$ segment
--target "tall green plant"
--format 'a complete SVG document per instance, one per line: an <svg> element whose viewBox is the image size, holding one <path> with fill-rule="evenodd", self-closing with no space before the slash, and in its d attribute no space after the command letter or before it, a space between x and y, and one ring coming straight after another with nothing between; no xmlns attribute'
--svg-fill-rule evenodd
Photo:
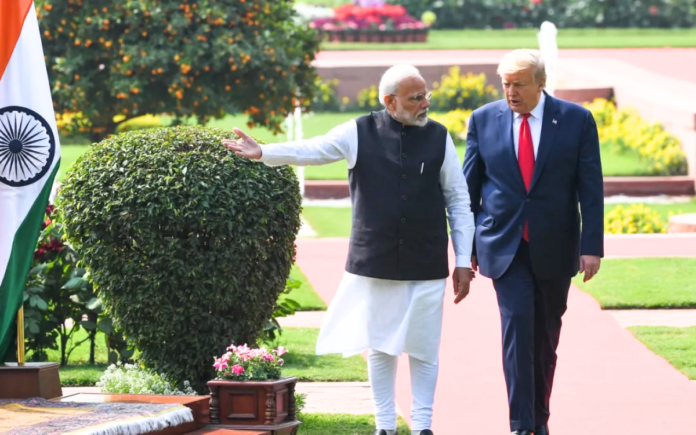
<svg viewBox="0 0 696 435"><path fill-rule="evenodd" d="M221 140L234 137L232 132L215 128L178 126L135 131L113 136L95 145L73 165L66 175L60 194L68 238L82 256L97 290L115 319L115 323L142 353L140 357L147 367L181 382L188 379L197 391L205 392L205 382L213 377L212 356L231 343L254 343L262 334L275 309L279 294L284 290L295 255L294 241L299 229L301 200L296 176L290 167L272 167L237 157L221 145Z"/></svg>

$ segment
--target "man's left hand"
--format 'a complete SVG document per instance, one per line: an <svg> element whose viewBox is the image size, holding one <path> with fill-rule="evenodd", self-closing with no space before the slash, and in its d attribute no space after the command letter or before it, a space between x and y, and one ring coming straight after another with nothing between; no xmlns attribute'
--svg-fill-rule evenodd
<svg viewBox="0 0 696 435"><path fill-rule="evenodd" d="M601 260L599 256L584 255L580 257L580 272L584 273L584 277L583 282L586 282L593 278L598 272L600 268L600 264Z"/></svg>
<svg viewBox="0 0 696 435"><path fill-rule="evenodd" d="M470 283L474 276L474 274L470 268L456 267L453 273L453 277L454 293L456 297L454 303L457 304L467 296L469 292Z"/></svg>

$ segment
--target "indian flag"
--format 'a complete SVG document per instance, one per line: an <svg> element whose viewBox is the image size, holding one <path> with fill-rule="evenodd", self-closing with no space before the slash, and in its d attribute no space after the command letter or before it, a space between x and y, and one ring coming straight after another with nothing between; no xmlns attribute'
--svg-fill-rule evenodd
<svg viewBox="0 0 696 435"><path fill-rule="evenodd" d="M23 301L23 292L55 176L59 166L60 152L59 140L35 7L32 0L0 0L0 363L7 360L7 352L15 338L15 322L17 313Z"/></svg>

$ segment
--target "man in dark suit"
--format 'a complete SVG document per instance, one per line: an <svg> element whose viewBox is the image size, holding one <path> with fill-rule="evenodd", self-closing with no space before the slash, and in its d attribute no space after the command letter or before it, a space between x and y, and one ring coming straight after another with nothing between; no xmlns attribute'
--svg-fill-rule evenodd
<svg viewBox="0 0 696 435"><path fill-rule="evenodd" d="M498 68L506 99L488 104L474 111L469 121L466 152L463 169L469 188L476 225L472 267L493 280L501 315L504 371L508 393L511 431L517 435L548 435L549 405L561 327L561 318L565 311L571 278L581 271L586 282L598 272L603 251L603 182L597 128L592 114L581 106L552 97L544 91L546 77L544 61L537 51L515 50L504 57Z"/></svg>

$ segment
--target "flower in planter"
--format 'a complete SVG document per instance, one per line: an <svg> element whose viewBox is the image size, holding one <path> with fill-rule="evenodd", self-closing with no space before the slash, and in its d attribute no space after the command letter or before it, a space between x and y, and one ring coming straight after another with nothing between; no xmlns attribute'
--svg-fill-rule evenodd
<svg viewBox="0 0 696 435"><path fill-rule="evenodd" d="M227 348L227 352L220 357L215 359L213 366L215 367L217 374L216 379L235 380L260 380L279 379L281 375L281 368L284 364L284 360L280 357L288 351L282 347L269 351L265 347L259 348L249 348L246 344L239 346L232 344Z"/></svg>

